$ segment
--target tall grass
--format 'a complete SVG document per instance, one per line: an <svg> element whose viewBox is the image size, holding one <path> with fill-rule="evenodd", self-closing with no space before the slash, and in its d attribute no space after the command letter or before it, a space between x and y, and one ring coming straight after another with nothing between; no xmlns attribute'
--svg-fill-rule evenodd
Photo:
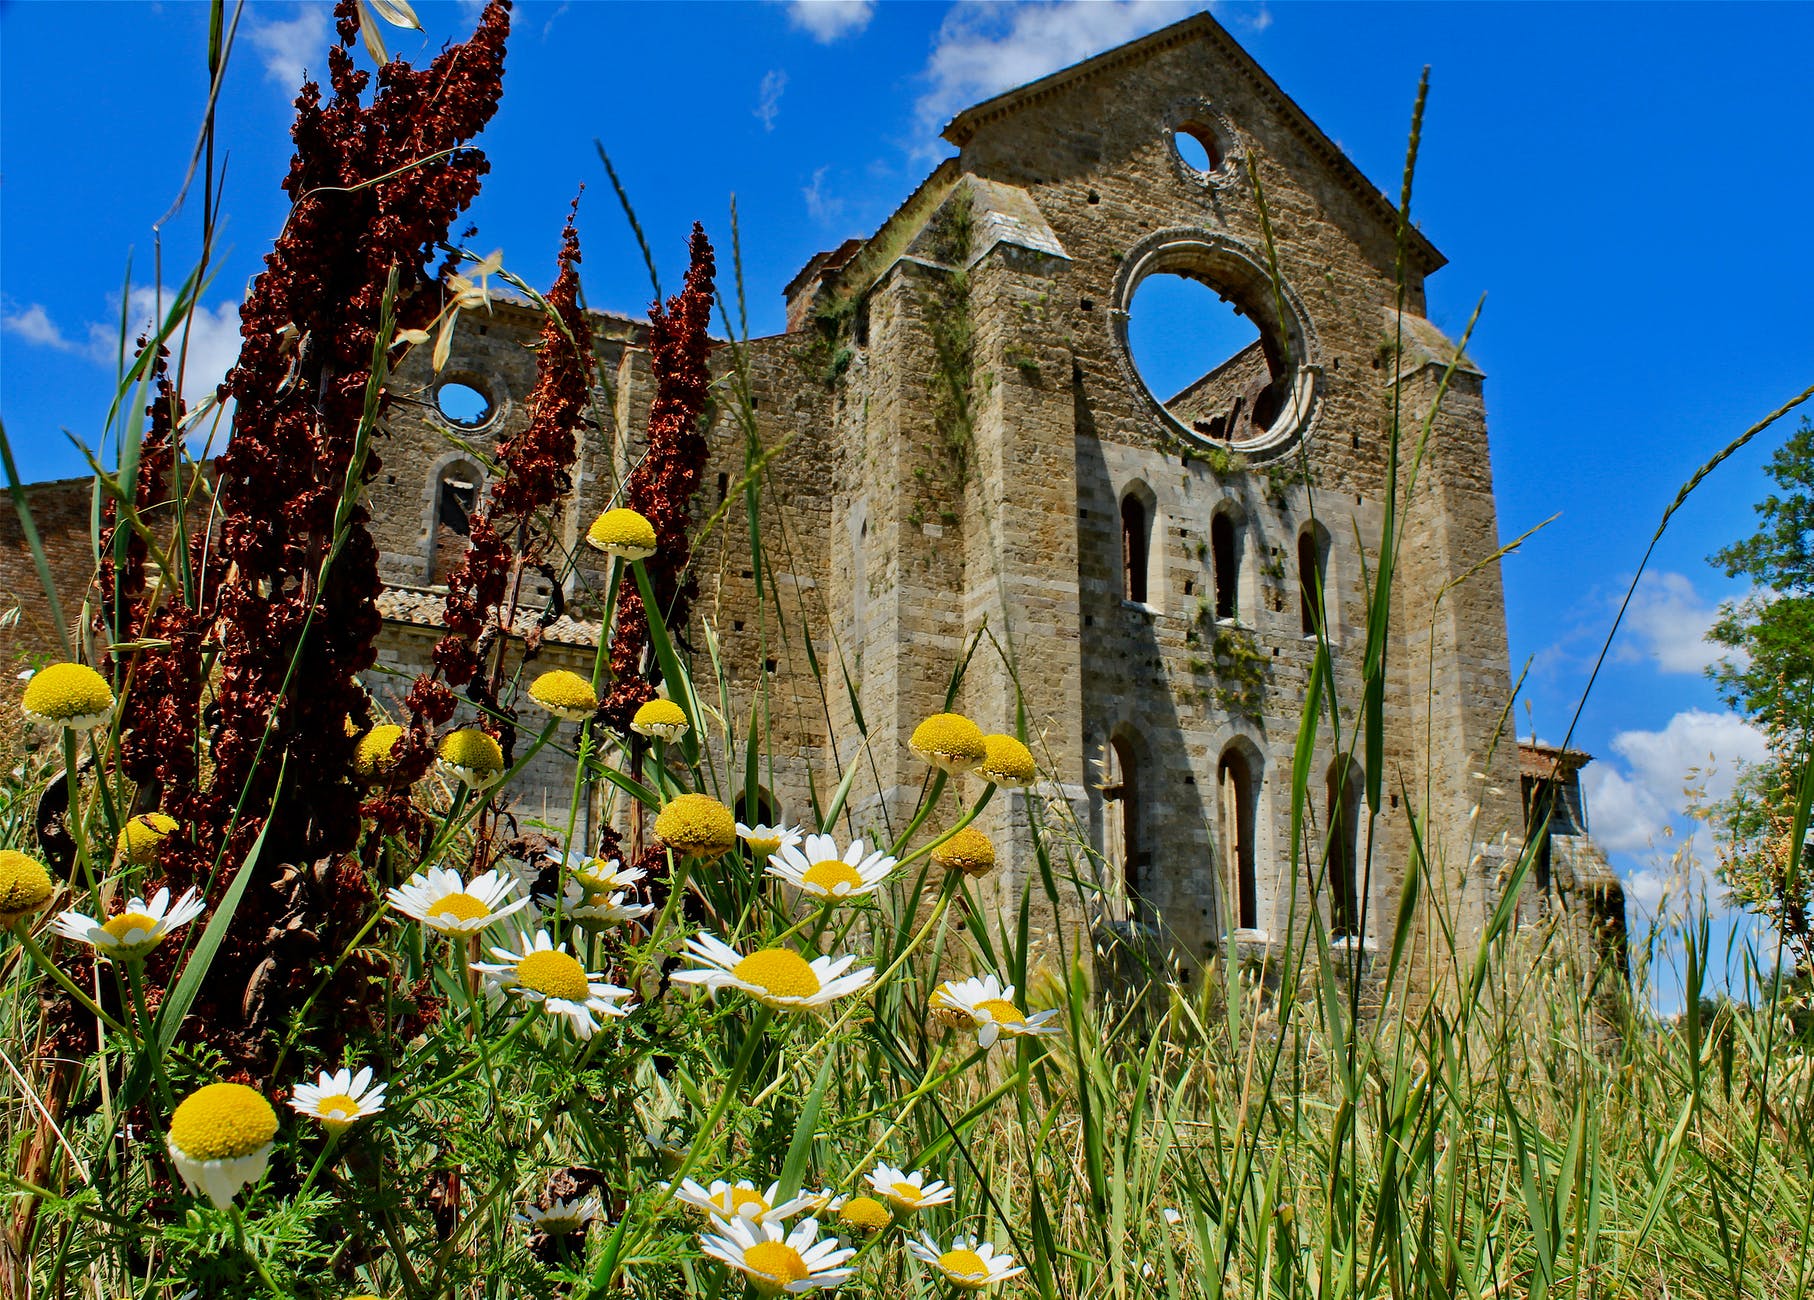
<svg viewBox="0 0 1814 1300"><path fill-rule="evenodd" d="M1805 1297L1814 1293L1814 1028L1773 996L1778 973L1751 970L1760 997L1701 1014L1714 949L1704 909L1640 935L1631 986L1580 964L1557 919L1514 925L1535 842L1519 856L1481 943L1464 947L1437 881L1461 864L1426 858L1416 800L1387 812L1379 780L1390 628L1402 619L1395 554L1432 425L1392 429L1380 564L1370 576L1362 699L1338 701L1325 628L1303 706L1290 788L1293 834L1284 879L1320 879L1329 853L1312 826L1310 754L1322 743L1365 756L1368 817L1404 816L1414 849L1367 981L1307 907L1305 929L1287 936L1277 986L1249 983L1231 961L1181 983L1162 961L1098 952L1087 932L1060 933L1056 961L1030 962L1032 917L1078 914L1105 870L1063 798L1022 802L1039 865L1015 897L985 905L973 881L932 868L928 850L990 802L994 786L930 776L908 828L864 825L848 809L874 744L847 675L812 652L825 629L763 577L778 546L761 505L776 451L759 437L746 344L727 307L716 394L746 442L744 480L702 529L746 527L763 643L805 646L823 703L848 696L857 758L817 776L812 829L888 844L900 863L874 904L814 908L779 890L744 846L713 862L672 855L661 910L639 925L601 931L568 926L557 904L542 922L636 995L641 1009L585 1040L479 993L467 952L375 908L348 952L387 971L369 995L403 1019L417 987L445 1000L445 1013L419 1035L392 1030L360 1048L392 1090L383 1114L336 1137L285 1113L269 1178L226 1212L181 1193L163 1150L171 1102L218 1075L221 1062L190 1044L182 1018L258 858L236 861L170 992L156 1007L110 998L110 967L89 992L121 1019L81 1061L38 1058L45 1003L66 996L23 942L49 943L43 917L24 923L0 958L0 1129L7 1135L9 1286L31 1295L733 1296L745 1283L698 1252L699 1219L673 1200L670 1179L720 1177L855 1194L878 1159L945 1178L956 1200L861 1237L848 1293L932 1296L948 1290L902 1248L907 1233L976 1233L1009 1250L1027 1272L1007 1285L1050 1297ZM592 727L547 726L538 739L577 764L566 839L595 790L623 825L692 790L731 800L762 785L772 707L762 673L734 673L708 614L685 652L665 625L640 562L616 566L601 606L632 581L650 609L654 662L692 725L683 741L647 747ZM778 944L861 957L881 978L820 1016L774 1013L732 993L705 1001L669 979L701 928L745 951ZM58 905L98 912L146 877L107 853L133 800L108 767L117 737L99 732L76 782L77 841L95 849L96 880L70 882ZM414 793L437 822L427 851L386 840L365 864L380 887L436 862L462 869L499 850L487 803L430 780ZM979 969L1017 986L1026 1011L1053 1010L1062 1033L989 1051L932 1013L940 982ZM150 373L143 358L125 369L97 485L168 559L172 600L194 583L180 539L135 518L130 491ZM59 770L36 762L0 790L0 837L35 853L35 803ZM583 1236L535 1236L515 1213L578 1189L598 1194L604 1214ZM284 1031L277 1067L254 1084L273 1097L322 1066L307 1005ZM1646 980L1660 951L1684 953L1686 1015L1659 1018ZM1012 642L979 635L951 669L953 700L975 655L996 656L1013 677ZM191 278L157 333L179 343L200 277ZM73 654L104 653L87 610ZM8 451L9 486L48 580ZM1417 124L1401 202L1407 224ZM1814 776L1798 791L1804 832ZM178 490L204 490L191 462Z"/></svg>

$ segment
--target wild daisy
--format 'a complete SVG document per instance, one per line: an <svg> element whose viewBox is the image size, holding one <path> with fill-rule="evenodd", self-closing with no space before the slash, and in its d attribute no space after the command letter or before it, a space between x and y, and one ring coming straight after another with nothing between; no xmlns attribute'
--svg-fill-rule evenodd
<svg viewBox="0 0 1814 1300"><path fill-rule="evenodd" d="M712 935L702 934L689 939L688 946L694 958L706 963L706 967L678 972L672 977L675 982L702 985L711 989L733 988L746 993L773 1009L785 1011L822 1007L867 985L875 973L870 966L847 974L843 973L856 959L853 954L840 957L820 956L809 963L793 950L784 948L763 949L744 957Z"/></svg>
<svg viewBox="0 0 1814 1300"><path fill-rule="evenodd" d="M450 868L434 867L414 875L401 886L388 891L390 906L442 934L462 936L477 933L530 904L529 896L510 899L517 882L491 869L466 882Z"/></svg>
<svg viewBox="0 0 1814 1300"><path fill-rule="evenodd" d="M132 865L145 866L153 862L167 837L179 829L179 822L158 810L136 815L128 820L117 838L116 851Z"/></svg>
<svg viewBox="0 0 1814 1300"><path fill-rule="evenodd" d="M1005 788L1023 788L1032 785L1037 775L1035 762L1028 747L1015 737L1004 734L984 735L985 756L975 769L975 774L987 781Z"/></svg>
<svg viewBox="0 0 1814 1300"><path fill-rule="evenodd" d="M760 824L751 826L737 821L735 831L744 841L751 854L756 857L768 857L783 848L800 844L803 838L800 826L777 827Z"/></svg>
<svg viewBox="0 0 1814 1300"><path fill-rule="evenodd" d="M658 543L651 521L634 510L620 507L605 511L598 516L588 529L587 542L593 547L622 559L634 561L647 558L655 553Z"/></svg>
<svg viewBox="0 0 1814 1300"><path fill-rule="evenodd" d="M579 924L600 929L643 919L655 910L652 904L627 902L628 895L624 891L598 892L588 890L579 880L568 880L559 909L564 916ZM556 902L551 896L541 896L540 903L544 909L553 910Z"/></svg>
<svg viewBox="0 0 1814 1300"><path fill-rule="evenodd" d="M928 763L948 773L956 774L971 770L986 758L986 749L983 734L975 723L962 715L953 713L936 713L923 720L912 734L909 743L911 749Z"/></svg>
<svg viewBox="0 0 1814 1300"><path fill-rule="evenodd" d="M565 860L569 877L578 882L587 890L594 893L627 890L645 878L648 873L642 868L624 868L618 859L604 859L569 852Z"/></svg>
<svg viewBox="0 0 1814 1300"><path fill-rule="evenodd" d="M395 748L404 735L403 727L393 724L380 724L365 732L355 747L353 762L355 772L366 781L376 783L385 782L392 774L400 761Z"/></svg>
<svg viewBox="0 0 1814 1300"><path fill-rule="evenodd" d="M380 1113L384 1105L385 1084L372 1084L372 1068L363 1066L356 1073L347 1067L335 1072L321 1071L315 1084L301 1083L296 1085L288 1104L299 1113L322 1124L331 1133L343 1132L358 1120Z"/></svg>
<svg viewBox="0 0 1814 1300"><path fill-rule="evenodd" d="M944 1250L928 1235L923 1234L919 1240L909 1240L908 1248L915 1257L928 1264L954 1286L965 1291L981 1290L1023 1273L1025 1268L1014 1266L1013 1256L996 1252L992 1245L977 1238L955 1237L950 1250Z"/></svg>
<svg viewBox="0 0 1814 1300"><path fill-rule="evenodd" d="M674 1194L675 1199L720 1220L740 1219L755 1223L779 1223L814 1206L815 1197L809 1194L796 1196L784 1201L779 1198L780 1183L771 1183L765 1192L758 1191L752 1182L744 1179L734 1184L715 1179L708 1188L690 1178L684 1180Z"/></svg>
<svg viewBox="0 0 1814 1300"><path fill-rule="evenodd" d="M38 911L48 903L54 892L54 885L44 865L36 859L15 850L0 850L0 925L9 926L22 917Z"/></svg>
<svg viewBox="0 0 1814 1300"><path fill-rule="evenodd" d="M690 729L687 717L681 706L671 699L657 697L647 701L638 708L630 724L631 730L644 736L670 741L678 739Z"/></svg>
<svg viewBox="0 0 1814 1300"><path fill-rule="evenodd" d="M876 1169L866 1176L868 1183L886 1200L899 1210L912 1211L949 1203L955 1199L955 1191L942 1181L927 1182L923 1171L908 1172L879 1162Z"/></svg>
<svg viewBox="0 0 1814 1300"><path fill-rule="evenodd" d="M438 744L437 761L439 767L474 789L484 789L501 779L505 771L504 757L499 741L479 728L461 728L447 734Z"/></svg>
<svg viewBox="0 0 1814 1300"><path fill-rule="evenodd" d="M550 1237L570 1235L584 1231L591 1222L602 1214L601 1203L595 1195L565 1200L555 1199L546 1207L532 1205L515 1215L516 1221L533 1232L538 1232Z"/></svg>
<svg viewBox="0 0 1814 1300"><path fill-rule="evenodd" d="M73 730L88 730L106 725L111 719L115 705L115 697L105 678L88 665L59 662L31 675L21 700L21 708L27 720L49 727Z"/></svg>
<svg viewBox="0 0 1814 1300"><path fill-rule="evenodd" d="M1047 1024L1059 1013L1051 1008L1028 1016L1014 1003L1015 987L1002 985L997 976L991 973L981 977L942 983L931 994L930 1005L959 1018L958 1023L966 1022L977 1030L979 1046L990 1049L1003 1037L1051 1035L1059 1032L1058 1026Z"/></svg>
<svg viewBox="0 0 1814 1300"><path fill-rule="evenodd" d="M879 1231L889 1226L892 1221L892 1214L887 1205L874 1197L859 1195L836 1198L828 1207L836 1216L840 1224L855 1231L867 1234Z"/></svg>
<svg viewBox="0 0 1814 1300"><path fill-rule="evenodd" d="M140 897L132 897L119 912L102 923L74 910L62 912L53 925L61 936L92 945L98 955L114 960L130 960L143 957L168 935L196 918L204 909L202 898L192 887L172 904L169 889L161 888L149 902Z"/></svg>
<svg viewBox="0 0 1814 1300"><path fill-rule="evenodd" d="M222 1082L202 1086L179 1104L172 1115L166 1144L184 1184L192 1192L205 1193L217 1209L227 1209L240 1189L259 1180L266 1170L278 1125L277 1114L262 1094L242 1084Z"/></svg>
<svg viewBox="0 0 1814 1300"><path fill-rule="evenodd" d="M881 886L895 866L897 860L880 851L869 852L865 841L859 838L840 854L835 838L814 833L806 837L803 846L784 846L770 858L766 874L780 878L804 893L823 899L856 898L873 892Z"/></svg>
<svg viewBox="0 0 1814 1300"><path fill-rule="evenodd" d="M856 1253L853 1248L842 1247L835 1237L819 1238L817 1221L810 1218L802 1220L789 1234L781 1223L756 1224L742 1219L712 1221L721 1232L700 1234L701 1249L747 1275L758 1291L766 1295L799 1294L839 1286L850 1278L854 1270L839 1267Z"/></svg>
<svg viewBox="0 0 1814 1300"><path fill-rule="evenodd" d="M565 945L555 945L546 930L540 930L531 943L522 935L521 953L494 946L490 951L500 960L495 963L474 963L475 968L485 973L497 1000L510 993L552 1015L565 1016L579 1038L588 1038L598 1027L600 1017L623 1017L633 1008L632 991L604 983L600 976L586 971L580 961L566 951Z"/></svg>
<svg viewBox="0 0 1814 1300"><path fill-rule="evenodd" d="M662 809L654 824L655 836L678 854L706 859L720 857L734 847L737 840L736 823L729 809L717 800L703 794L689 793L676 796Z"/></svg>
<svg viewBox="0 0 1814 1300"><path fill-rule="evenodd" d="M599 701L590 681L568 670L554 670L542 674L530 685L529 696L539 706L551 714L568 721L583 722L594 716L599 709Z"/></svg>

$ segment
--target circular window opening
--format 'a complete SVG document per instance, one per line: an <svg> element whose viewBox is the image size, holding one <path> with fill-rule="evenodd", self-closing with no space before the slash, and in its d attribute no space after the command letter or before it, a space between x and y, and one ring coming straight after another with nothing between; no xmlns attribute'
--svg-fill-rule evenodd
<svg viewBox="0 0 1814 1300"><path fill-rule="evenodd" d="M1136 370L1152 397L1178 422L1209 440L1244 443L1264 434L1278 417L1287 393L1289 374L1276 372L1260 329L1239 306L1202 280L1172 272L1158 272L1141 281L1130 304L1127 327L1129 349Z"/></svg>
<svg viewBox="0 0 1814 1300"><path fill-rule="evenodd" d="M1224 153L1215 132L1199 124L1187 123L1174 128L1173 144L1183 162L1197 172L1206 174L1219 170L1224 160Z"/></svg>
<svg viewBox="0 0 1814 1300"><path fill-rule="evenodd" d="M473 428L484 424L493 416L494 409L490 396L469 383L450 381L437 386L435 397L436 407L441 416L449 422L462 427Z"/></svg>

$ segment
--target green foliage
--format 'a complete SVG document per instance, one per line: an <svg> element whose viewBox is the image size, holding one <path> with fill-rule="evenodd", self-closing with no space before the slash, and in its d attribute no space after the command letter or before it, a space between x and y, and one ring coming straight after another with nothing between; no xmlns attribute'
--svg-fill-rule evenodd
<svg viewBox="0 0 1814 1300"><path fill-rule="evenodd" d="M1259 647L1252 632L1244 628L1218 626L1211 648L1218 683L1213 695L1218 706L1228 712L1257 717L1261 711L1271 660Z"/></svg>

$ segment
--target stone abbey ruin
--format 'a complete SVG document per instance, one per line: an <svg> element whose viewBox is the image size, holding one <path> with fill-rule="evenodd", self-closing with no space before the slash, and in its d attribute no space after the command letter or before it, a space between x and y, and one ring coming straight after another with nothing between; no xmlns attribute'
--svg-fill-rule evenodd
<svg viewBox="0 0 1814 1300"><path fill-rule="evenodd" d="M1464 358L1435 406L1454 348L1425 317L1424 281L1445 258L1414 228L1408 236L1403 316L1397 312L1397 210L1211 17L1203 14L963 111L943 133L956 148L875 233L814 257L786 286L788 331L748 342L766 570L757 575L742 503L751 445L729 401L717 405L694 558L700 589L694 624L708 623L738 688L729 704L742 722L767 687L764 803L744 819L808 821L851 763L862 767L849 803L854 827L901 830L925 773L904 742L920 719L943 708L954 671L981 631L955 703L988 730L1012 729L1022 704L1045 784L992 802L982 818L1004 861L989 887L1010 908L1035 870L1022 802L1069 803L1089 851L1075 855L1077 914L1035 920L1158 942L1186 969L1225 948L1261 956L1314 905L1338 941L1370 949L1391 931L1415 810L1441 874L1424 885L1469 934L1498 902L1531 812L1552 808L1551 833L1520 908L1561 907L1584 956L1620 953L1624 899L1603 857L1587 838L1576 773L1586 755L1516 743L1481 372ZM395 700L427 662L468 515L487 488L486 451L524 422L539 314L509 302L463 316L451 360L437 376L421 348L403 371L371 502L387 594L375 694ZM1312 838L1335 845L1322 889L1290 881L1290 770L1318 619L1325 619L1343 714L1360 702L1367 574L1378 555L1394 405L1407 431L1433 416L1429 454L1411 495L1391 640L1380 817L1365 817L1360 763L1339 757L1326 728L1313 759ZM610 425L585 431L564 533L579 567L532 582L523 629L541 665L592 671L604 563L582 536L636 456L651 392L642 324L604 313L594 320ZM1260 339L1170 398L1148 391L1129 352L1128 310L1144 279L1167 272L1206 283L1256 325ZM71 610L87 584L87 482L30 489ZM549 748L511 792L520 818L565 819L572 770ZM0 580L29 604L34 568L11 520Z"/></svg>

